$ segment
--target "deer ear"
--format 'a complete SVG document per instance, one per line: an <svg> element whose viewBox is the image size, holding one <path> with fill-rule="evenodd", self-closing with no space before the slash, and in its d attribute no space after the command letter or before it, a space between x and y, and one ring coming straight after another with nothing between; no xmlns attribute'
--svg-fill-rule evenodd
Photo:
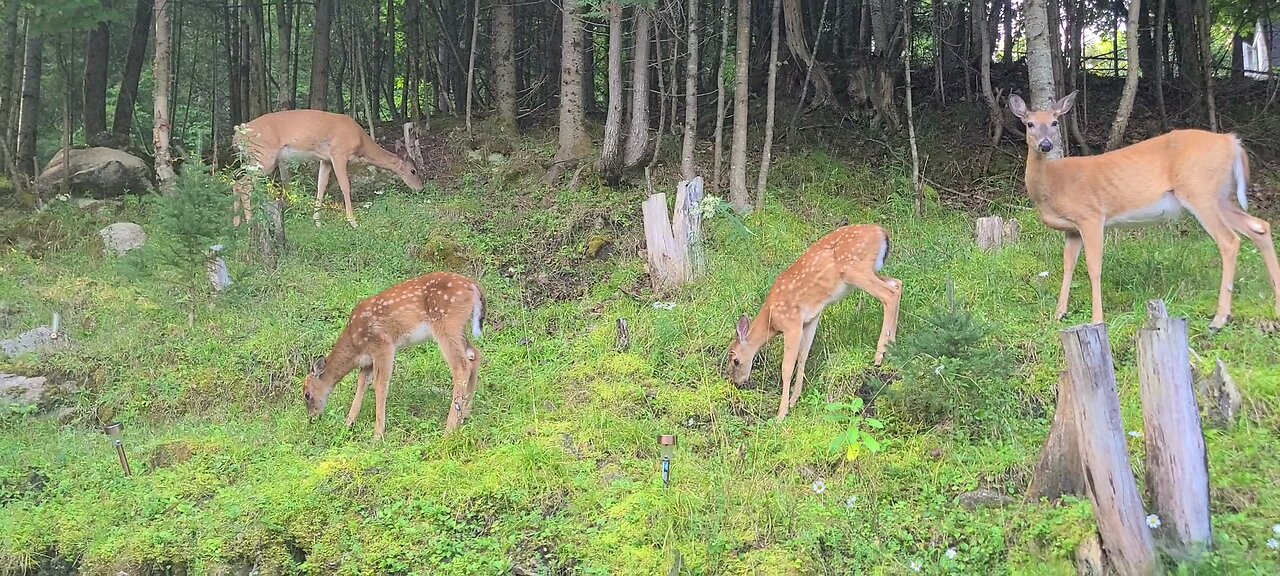
<svg viewBox="0 0 1280 576"><path fill-rule="evenodd" d="M327 364L326 358L321 357L314 360L311 364L311 373L316 376L322 376L326 368Z"/></svg>
<svg viewBox="0 0 1280 576"><path fill-rule="evenodd" d="M1024 119L1028 112L1024 100L1019 96L1013 93L1009 98L1009 110L1016 116L1021 119Z"/></svg>
<svg viewBox="0 0 1280 576"><path fill-rule="evenodd" d="M1072 109L1077 94L1077 90L1072 92L1056 102L1054 108L1054 112L1058 117L1065 114Z"/></svg>
<svg viewBox="0 0 1280 576"><path fill-rule="evenodd" d="M745 343L750 327L750 319L748 315L744 313L740 318L737 324L736 331L738 340Z"/></svg>

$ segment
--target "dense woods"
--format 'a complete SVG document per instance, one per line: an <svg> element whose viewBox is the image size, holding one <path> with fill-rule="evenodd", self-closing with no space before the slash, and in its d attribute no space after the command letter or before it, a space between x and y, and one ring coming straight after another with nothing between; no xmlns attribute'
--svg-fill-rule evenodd
<svg viewBox="0 0 1280 576"><path fill-rule="evenodd" d="M981 102L988 143L1017 142L1020 131L1002 112L1007 95L1024 92L1033 108L1071 90L1081 90L1080 116L1094 121L1106 114L1107 136L1091 133L1073 116L1064 129L1078 152L1115 148L1123 141L1136 98L1142 114L1161 125L1224 128L1218 106L1242 98L1273 100L1278 79L1257 57L1259 43L1274 42L1280 10L1274 3L1243 0L1152 0L1128 3L1081 0L972 1L686 0L445 1L441 0L268 1L154 0L8 0L0 62L0 159L14 183L25 185L60 147L104 144L126 148L164 167L168 143L177 158L198 150L226 162L233 127L270 111L308 106L348 114L369 128L412 121L426 127L437 117L458 118L474 143L473 122L507 130L557 130L557 152L544 163L547 184L588 166L610 184L636 178L643 166L669 161L687 175L704 174L743 211L765 190L772 146L790 146L800 129L817 125L865 129L903 143L908 130L905 62L914 70L913 105L942 109ZM991 154L968 176L973 180L987 172ZM1104 80L1125 78L1121 97Z"/></svg>

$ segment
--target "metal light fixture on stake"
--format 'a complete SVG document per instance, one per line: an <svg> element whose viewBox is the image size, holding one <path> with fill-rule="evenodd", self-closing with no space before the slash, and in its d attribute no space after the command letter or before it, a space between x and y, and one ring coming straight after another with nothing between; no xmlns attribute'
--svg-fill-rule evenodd
<svg viewBox="0 0 1280 576"><path fill-rule="evenodd" d="M129 464L123 447L122 436L124 425L119 422L112 422L104 426L103 431L111 440L115 448L123 472L125 476L131 476L131 469Z"/></svg>
<svg viewBox="0 0 1280 576"><path fill-rule="evenodd" d="M674 454L674 449L677 443L677 435L659 435L658 442L661 447L662 461L662 476L664 485L664 489L669 487L671 462Z"/></svg>

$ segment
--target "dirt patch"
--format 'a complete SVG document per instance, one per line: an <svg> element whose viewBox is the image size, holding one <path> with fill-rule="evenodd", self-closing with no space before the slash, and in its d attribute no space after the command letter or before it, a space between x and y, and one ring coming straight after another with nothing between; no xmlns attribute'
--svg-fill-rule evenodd
<svg viewBox="0 0 1280 576"><path fill-rule="evenodd" d="M153 449L148 460L151 470L157 470L185 463L191 459L194 453L193 446L189 443L182 441L176 441L160 445Z"/></svg>

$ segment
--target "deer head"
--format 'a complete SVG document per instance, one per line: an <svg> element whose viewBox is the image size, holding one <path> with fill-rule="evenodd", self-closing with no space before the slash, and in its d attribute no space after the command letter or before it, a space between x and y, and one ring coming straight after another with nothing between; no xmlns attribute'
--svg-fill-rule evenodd
<svg viewBox="0 0 1280 576"><path fill-rule="evenodd" d="M1017 95L1011 95L1009 99L1009 110L1026 124L1026 141L1030 150L1039 150L1042 154L1047 154L1052 151L1060 134L1058 127L1058 118L1066 114L1072 108L1077 92L1073 91L1055 103L1050 110L1029 112L1025 102Z"/></svg>
<svg viewBox="0 0 1280 576"><path fill-rule="evenodd" d="M326 358L322 357L312 361L311 369L303 381L303 393L307 408L309 418L313 420L325 409L330 395L336 384L337 378L333 378L334 374L326 374Z"/></svg>
<svg viewBox="0 0 1280 576"><path fill-rule="evenodd" d="M750 329L750 317L744 313L738 321L736 329L736 336L729 349L729 377L736 384L740 385L746 383L750 376L755 356L757 350L751 350L748 344L748 336Z"/></svg>

